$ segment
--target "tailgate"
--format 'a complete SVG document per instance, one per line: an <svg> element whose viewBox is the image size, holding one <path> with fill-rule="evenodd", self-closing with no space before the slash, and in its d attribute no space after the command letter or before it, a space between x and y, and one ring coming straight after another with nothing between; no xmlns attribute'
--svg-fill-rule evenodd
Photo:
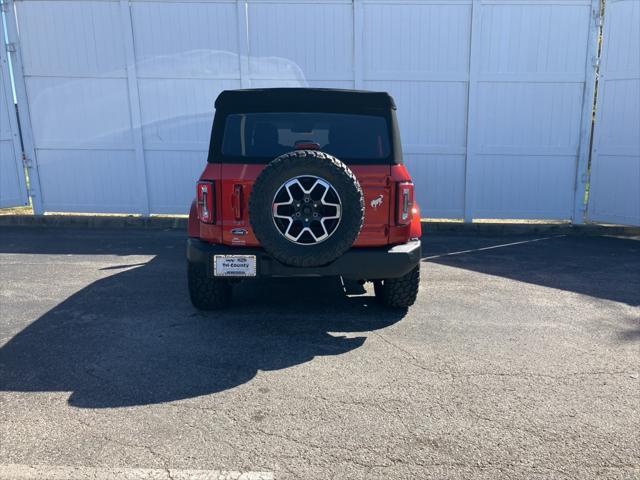
<svg viewBox="0 0 640 480"><path fill-rule="evenodd" d="M358 179L364 195L365 213L364 223L361 232L354 245L359 246L379 246L388 244L388 229L390 214L390 165L351 165L350 167Z"/></svg>

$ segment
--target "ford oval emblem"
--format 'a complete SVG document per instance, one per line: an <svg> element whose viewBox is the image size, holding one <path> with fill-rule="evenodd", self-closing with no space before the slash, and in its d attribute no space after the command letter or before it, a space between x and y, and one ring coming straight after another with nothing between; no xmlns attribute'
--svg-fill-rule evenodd
<svg viewBox="0 0 640 480"><path fill-rule="evenodd" d="M248 234L246 229L239 228L235 228L231 230L231 233L234 235L239 235L239 236Z"/></svg>

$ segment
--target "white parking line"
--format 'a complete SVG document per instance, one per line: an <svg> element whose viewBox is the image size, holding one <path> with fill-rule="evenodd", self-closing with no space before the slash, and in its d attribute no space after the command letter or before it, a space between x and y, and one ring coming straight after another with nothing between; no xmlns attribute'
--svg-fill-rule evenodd
<svg viewBox="0 0 640 480"><path fill-rule="evenodd" d="M469 253L488 250L530 243L552 239L557 238L565 237L565 234L559 234L561 235L556 235L545 237L521 241L508 243L473 249L464 250L436 255L424 257L423 259L425 260Z"/></svg>
<svg viewBox="0 0 640 480"><path fill-rule="evenodd" d="M216 470L161 469L127 468L97 468L89 467L29 465L0 465L0 480L117 480L260 480L275 480L273 472L247 472Z"/></svg>

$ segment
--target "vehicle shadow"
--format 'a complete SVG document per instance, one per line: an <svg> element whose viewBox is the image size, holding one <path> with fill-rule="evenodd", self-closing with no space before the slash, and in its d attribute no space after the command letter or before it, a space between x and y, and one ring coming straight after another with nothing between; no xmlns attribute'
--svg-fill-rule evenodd
<svg viewBox="0 0 640 480"><path fill-rule="evenodd" d="M626 238L557 235L559 236L539 236L473 237L465 236L451 237L427 236L423 248L423 261L464 269L586 295L596 298L620 302L632 306L640 306L640 241Z"/></svg>
<svg viewBox="0 0 640 480"><path fill-rule="evenodd" d="M104 277L88 285L41 316L0 348L0 391L70 391L69 404L77 407L100 408L142 405L173 401L224 391L250 381L259 370L279 370L310 361L315 357L345 354L364 345L365 335L346 336L345 333L365 332L386 327L400 320L406 312L395 312L378 307L371 296L347 297L339 279L283 279L242 282L234 292L234 305L229 311L205 313L196 311L188 301L184 255L184 238L173 236L169 245L149 240L142 249L133 243L104 241L75 249L72 242L20 242L7 249L16 252L132 255L142 253L156 255L151 261L145 262L123 258L122 264L101 267Z"/></svg>

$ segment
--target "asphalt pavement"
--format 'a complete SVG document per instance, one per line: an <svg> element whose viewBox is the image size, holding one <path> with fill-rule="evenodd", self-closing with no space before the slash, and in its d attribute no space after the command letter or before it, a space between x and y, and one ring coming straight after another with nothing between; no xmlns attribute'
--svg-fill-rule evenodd
<svg viewBox="0 0 640 480"><path fill-rule="evenodd" d="M0 227L0 479L8 478L303 479L640 479L640 241L627 238L571 236L522 236L486 237L425 235L419 302L407 311L389 311L377 306L369 284L365 292L334 279L247 281L235 288L233 308L223 312L200 313L190 305L186 285L184 233L173 231Z"/></svg>

